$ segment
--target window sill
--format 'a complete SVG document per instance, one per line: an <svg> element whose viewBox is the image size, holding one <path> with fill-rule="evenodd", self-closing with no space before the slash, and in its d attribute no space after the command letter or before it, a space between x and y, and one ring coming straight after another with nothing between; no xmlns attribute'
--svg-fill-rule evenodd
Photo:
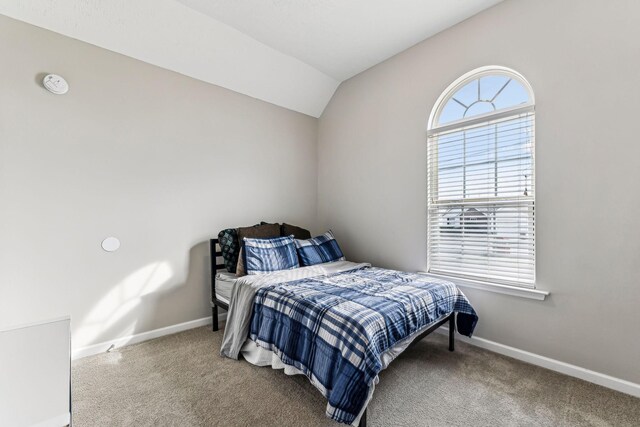
<svg viewBox="0 0 640 427"><path fill-rule="evenodd" d="M519 297L543 301L551 292L535 289L523 288L515 286L511 286L474 281L452 277L435 274L420 271L417 273L440 279L448 280L460 287L463 287L482 290Z"/></svg>

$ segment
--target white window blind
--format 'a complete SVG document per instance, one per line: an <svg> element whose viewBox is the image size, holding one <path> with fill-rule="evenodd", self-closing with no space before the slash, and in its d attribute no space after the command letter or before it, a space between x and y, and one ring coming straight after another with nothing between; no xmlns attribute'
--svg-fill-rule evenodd
<svg viewBox="0 0 640 427"><path fill-rule="evenodd" d="M514 86L521 84L502 74L502 79L491 81L487 75L473 80L444 100L440 111L446 111L448 103L454 102L462 105L458 118L454 113L447 116L450 123L443 124L443 114L428 133L428 267L431 273L487 282L534 288L535 281L535 163L534 159L535 117L530 95L510 96L515 106L503 99L503 108L496 108L498 98L510 84ZM469 86L474 97L465 99L458 93ZM493 89L484 89L483 79L492 84ZM466 117L471 108L475 108L480 113ZM479 109L477 104L485 102L490 104Z"/></svg>

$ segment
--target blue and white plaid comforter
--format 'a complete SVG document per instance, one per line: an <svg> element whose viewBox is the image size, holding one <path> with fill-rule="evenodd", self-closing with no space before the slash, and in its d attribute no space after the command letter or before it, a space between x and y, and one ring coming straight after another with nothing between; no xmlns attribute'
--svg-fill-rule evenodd
<svg viewBox="0 0 640 427"><path fill-rule="evenodd" d="M315 277L262 287L256 294L250 328L250 338L260 346L276 353L284 363L295 367L306 375L328 400L327 416L337 421L352 424L366 403L370 387L383 367L381 355L395 344L452 312L456 312L458 332L470 337L477 322L477 315L465 297L454 284L423 275L376 268L363 268L333 275Z"/></svg>

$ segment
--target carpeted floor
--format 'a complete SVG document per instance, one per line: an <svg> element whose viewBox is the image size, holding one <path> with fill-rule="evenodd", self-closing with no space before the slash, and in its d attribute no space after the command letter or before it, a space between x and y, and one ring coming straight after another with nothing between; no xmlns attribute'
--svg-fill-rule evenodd
<svg viewBox="0 0 640 427"><path fill-rule="evenodd" d="M326 402L315 388L302 376L288 377L281 371L253 366L246 362L220 358L218 353L222 332L212 332L207 328L199 328L75 361L73 365L73 426L338 426L324 416ZM447 352L446 337L434 333L400 356L382 374L368 412L369 426L640 426L640 399L508 358L459 342L454 353Z"/></svg>

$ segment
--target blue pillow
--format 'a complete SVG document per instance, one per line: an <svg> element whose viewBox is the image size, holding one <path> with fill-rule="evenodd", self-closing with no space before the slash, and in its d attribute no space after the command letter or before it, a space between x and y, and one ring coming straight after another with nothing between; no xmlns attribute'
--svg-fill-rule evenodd
<svg viewBox="0 0 640 427"><path fill-rule="evenodd" d="M295 243L302 266L309 266L317 264L345 260L344 256L340 248L331 231L329 231L319 236L305 240L296 240Z"/></svg>
<svg viewBox="0 0 640 427"><path fill-rule="evenodd" d="M299 267L299 263L293 235L285 237L280 237L264 239L244 238L244 250L243 252L245 268L247 274L257 274L283 270L295 269Z"/></svg>

